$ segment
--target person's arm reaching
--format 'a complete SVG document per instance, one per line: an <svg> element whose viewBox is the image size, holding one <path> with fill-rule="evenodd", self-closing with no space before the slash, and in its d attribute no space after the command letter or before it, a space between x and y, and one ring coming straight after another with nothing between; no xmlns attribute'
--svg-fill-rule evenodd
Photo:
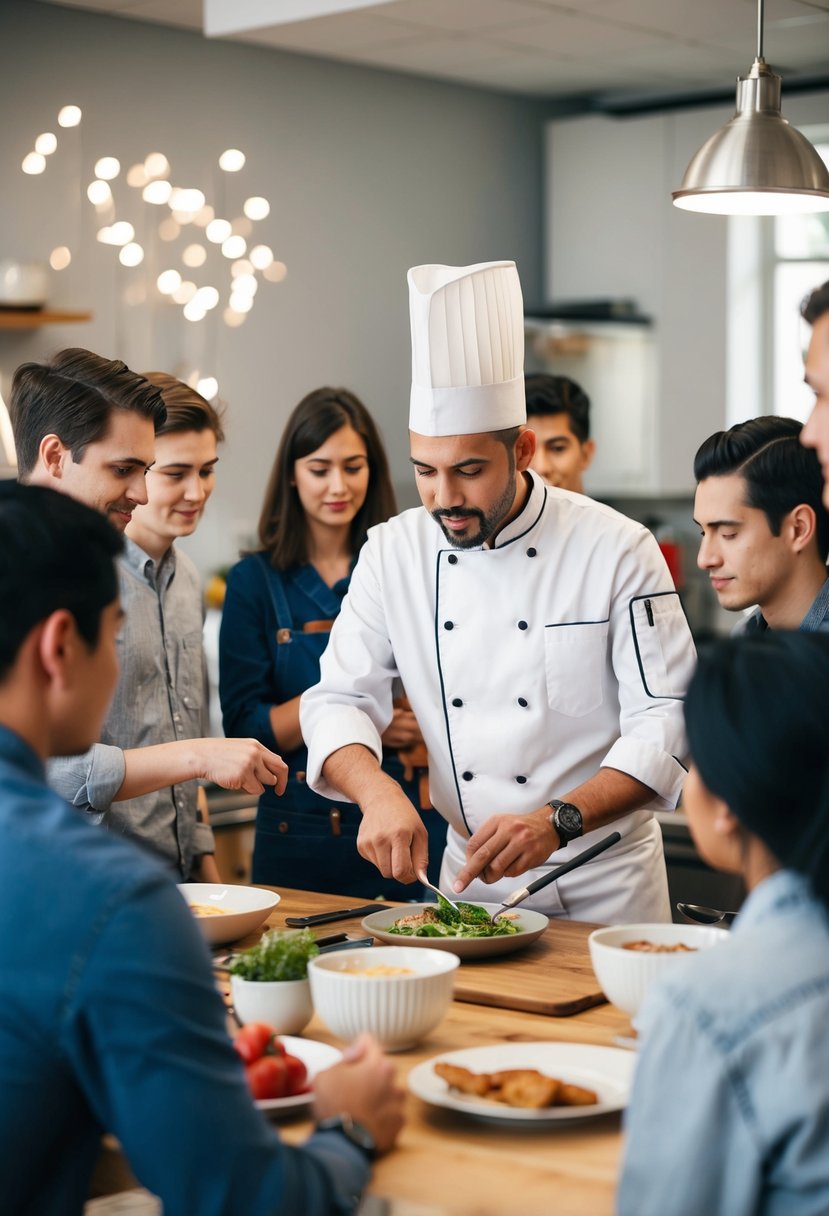
<svg viewBox="0 0 829 1216"><path fill-rule="evenodd" d="M287 767L278 755L253 739L228 739L207 738L180 741L124 750L110 745L96 744L86 753L73 757L63 757L48 761L49 785L75 806L88 812L106 812L113 802L126 800L193 779L204 779L225 788L258 795L268 786L275 786L277 793L283 793L287 779Z"/></svg>

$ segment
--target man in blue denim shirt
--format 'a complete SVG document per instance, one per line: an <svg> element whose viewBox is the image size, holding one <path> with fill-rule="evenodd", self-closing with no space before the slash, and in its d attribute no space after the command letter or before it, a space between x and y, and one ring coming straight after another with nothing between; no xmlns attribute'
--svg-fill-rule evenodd
<svg viewBox="0 0 829 1216"><path fill-rule="evenodd" d="M619 1216L824 1216L829 1210L829 774L829 638L823 633L769 631L723 642L702 656L686 702L686 719L693 762L682 799L698 849L713 866L741 874L750 893L730 934L722 933L723 943L681 960L649 995L636 1023L642 1044L626 1126L627 1145L618 1199Z"/></svg>
<svg viewBox="0 0 829 1216"><path fill-rule="evenodd" d="M250 1099L242 1064L227 1038L223 1005L213 983L209 953L195 921L162 866L129 843L99 831L46 787L44 757L83 749L96 737L117 677L116 639L122 616L113 559L121 547L117 534L99 513L51 490L0 482L0 916L5 930L0 948L0 1188L2 1211L27 1216L74 1216L82 1210L103 1131L116 1134L139 1181L161 1198L166 1216L199 1216L222 1213L317 1216L352 1212L368 1179L372 1140L378 1151L392 1146L402 1123L402 1098L388 1063L371 1040L360 1041L347 1060L314 1079L314 1116L337 1125L317 1132L299 1149L283 1145Z"/></svg>

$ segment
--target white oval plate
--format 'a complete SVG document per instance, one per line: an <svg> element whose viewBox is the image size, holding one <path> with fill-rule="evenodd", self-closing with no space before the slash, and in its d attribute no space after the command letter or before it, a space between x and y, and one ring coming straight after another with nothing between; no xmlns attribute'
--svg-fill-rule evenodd
<svg viewBox="0 0 829 1216"><path fill-rule="evenodd" d="M530 944L546 929L549 923L549 917L536 911L520 908L516 909L519 933L489 938L431 937L403 936L387 932L389 926L402 917L417 914L430 907L435 907L433 903L403 905L372 913L362 920L362 926L376 938L388 945L424 947L452 952L463 959L488 957L514 952ZM493 903L478 904L491 913L497 911L502 905Z"/></svg>
<svg viewBox="0 0 829 1216"><path fill-rule="evenodd" d="M280 1034L279 1039L284 1045L287 1053L300 1059L306 1065L309 1083L317 1073L338 1062L342 1057L342 1052L331 1045L314 1040ZM259 1109L271 1116L292 1111L308 1104L312 1096L309 1092L280 1098L257 1100L256 1104Z"/></svg>
<svg viewBox="0 0 829 1216"><path fill-rule="evenodd" d="M501 1044L455 1051L424 1061L410 1071L407 1086L418 1097L429 1104L460 1112L474 1118L503 1123L525 1122L551 1124L592 1118L623 1109L628 1099L636 1057L634 1052L616 1048L570 1043L535 1042L531 1043ZM599 1103L588 1106L565 1106L531 1109L514 1107L454 1090L433 1070L437 1061L459 1065L476 1072L493 1072L506 1069L531 1068L556 1078L594 1090L599 1094Z"/></svg>

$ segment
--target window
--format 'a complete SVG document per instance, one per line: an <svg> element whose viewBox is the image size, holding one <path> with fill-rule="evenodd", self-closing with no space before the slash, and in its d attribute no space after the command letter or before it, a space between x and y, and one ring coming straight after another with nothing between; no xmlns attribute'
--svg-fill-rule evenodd
<svg viewBox="0 0 829 1216"><path fill-rule="evenodd" d="M766 369L771 378L772 390L768 404L769 412L798 418L804 421L810 412L814 397L812 392L803 382L803 361L805 346L808 341L808 328L799 316L802 299L814 288L829 279L829 211L814 214L778 216L768 220L767 240L770 253L764 282L771 299L766 311L769 339L765 349L770 350L772 367ZM824 161L829 165L829 143L824 130L819 133L825 142L818 142L817 131L811 137Z"/></svg>

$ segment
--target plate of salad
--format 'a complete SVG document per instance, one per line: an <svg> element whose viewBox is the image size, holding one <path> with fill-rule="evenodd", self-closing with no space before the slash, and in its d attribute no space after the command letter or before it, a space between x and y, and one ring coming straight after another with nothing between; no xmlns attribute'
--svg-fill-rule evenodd
<svg viewBox="0 0 829 1216"><path fill-rule="evenodd" d="M514 952L535 941L549 924L548 917L536 911L520 908L501 916L493 925L490 914L500 909L501 904L474 904L458 901L460 918L446 899L436 903L408 904L372 913L362 921L363 927L377 939L388 945L420 946L446 950L466 959L487 957Z"/></svg>

